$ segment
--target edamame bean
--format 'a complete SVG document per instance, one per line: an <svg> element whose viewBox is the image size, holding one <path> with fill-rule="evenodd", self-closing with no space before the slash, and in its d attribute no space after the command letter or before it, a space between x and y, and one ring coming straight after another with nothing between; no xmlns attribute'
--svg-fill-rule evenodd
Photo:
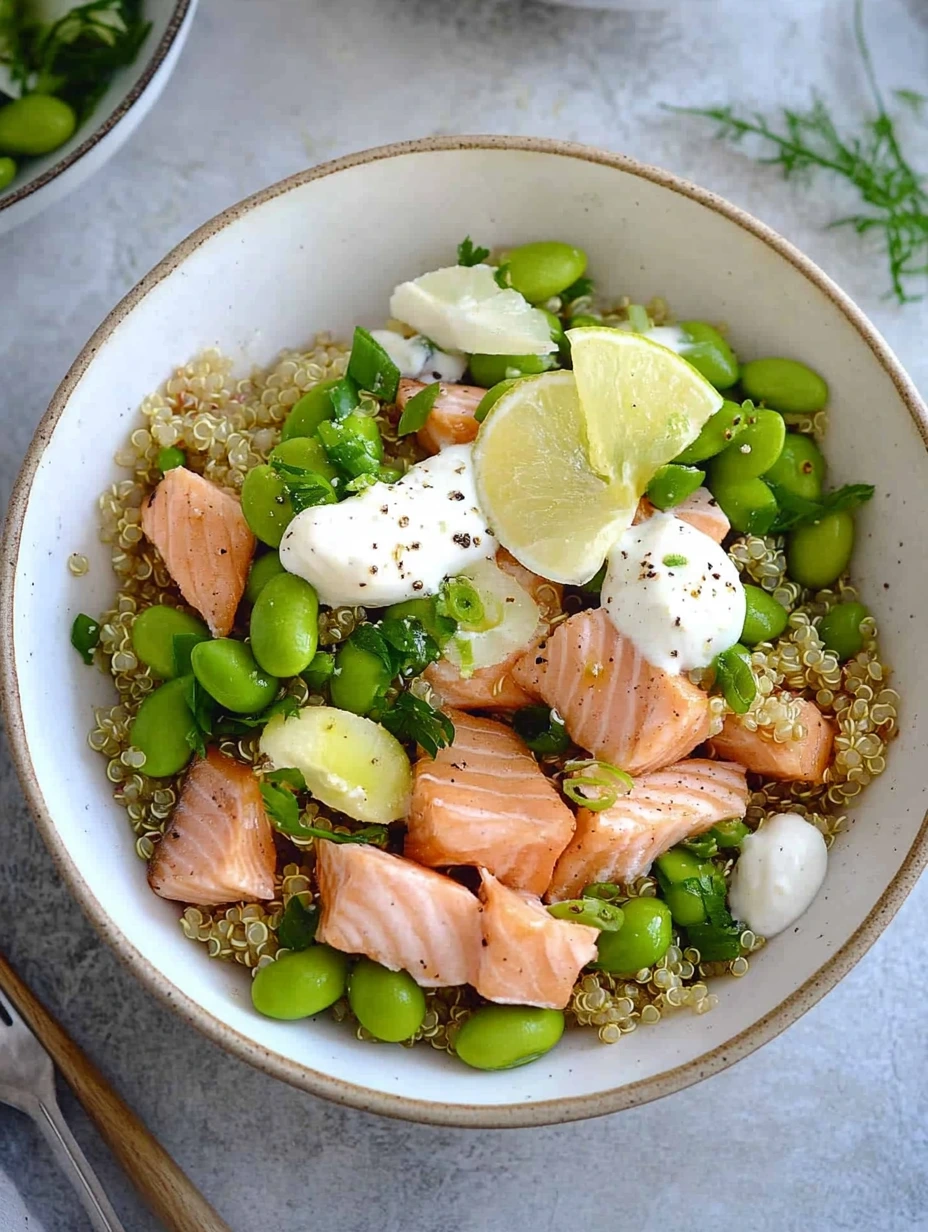
<svg viewBox="0 0 928 1232"><path fill-rule="evenodd" d="M776 519L778 512L777 502L769 486L760 477L735 482L717 478L710 473L710 487L713 495L735 530L760 536L766 535Z"/></svg>
<svg viewBox="0 0 928 1232"><path fill-rule="evenodd" d="M235 713L257 713L273 702L280 681L260 669L249 646L243 642L230 638L219 638L196 645L191 655L191 663L194 674L207 693L226 710Z"/></svg>
<svg viewBox="0 0 928 1232"><path fill-rule="evenodd" d="M757 691L757 682L754 675L750 653L746 647L739 642L717 655L714 662L715 676L713 683L719 686L728 704L736 714L746 713L755 699Z"/></svg>
<svg viewBox="0 0 928 1232"><path fill-rule="evenodd" d="M490 389L505 380L510 380L526 375L535 375L555 368L558 362L556 354L540 355L494 355L474 354L469 357L468 365L473 382L477 385Z"/></svg>
<svg viewBox="0 0 928 1232"><path fill-rule="evenodd" d="M672 941L672 915L666 903L651 897L636 897L622 904L624 919L622 927L616 932L602 932L598 940L598 958L593 967L628 978L634 976L640 969L650 967L662 957Z"/></svg>
<svg viewBox="0 0 928 1232"><path fill-rule="evenodd" d="M747 408L736 402L725 400L722 406L703 426L696 440L678 455L675 461L681 464L690 464L702 462L722 452L745 431L754 408L749 403Z"/></svg>
<svg viewBox="0 0 928 1232"><path fill-rule="evenodd" d="M558 241L531 242L512 250L506 258L510 285L532 303L542 302L564 291L583 275L587 266L587 256L583 250Z"/></svg>
<svg viewBox="0 0 928 1232"><path fill-rule="evenodd" d="M711 471L713 478L727 482L738 482L763 475L774 465L781 455L786 438L786 426L782 416L774 410L759 409L750 413L748 422L735 441L712 460Z"/></svg>
<svg viewBox="0 0 928 1232"><path fill-rule="evenodd" d="M489 389L478 405L474 413L474 418L478 423L482 423L496 402L521 379L517 377L500 381Z"/></svg>
<svg viewBox="0 0 928 1232"><path fill-rule="evenodd" d="M618 931L624 923L624 914L621 908L616 905L594 897L585 897L580 899L562 901L548 906L548 912L555 918L594 927L602 931Z"/></svg>
<svg viewBox="0 0 928 1232"><path fill-rule="evenodd" d="M320 440L314 437L303 436L284 440L269 454L269 462L272 463L277 460L287 465L311 471L330 481L337 477L338 471L332 464Z"/></svg>
<svg viewBox="0 0 928 1232"><path fill-rule="evenodd" d="M837 655L839 662L844 662L858 654L863 648L864 639L861 630L861 623L871 615L867 608L859 602L847 602L834 605L819 622L818 632L826 648L832 651Z"/></svg>
<svg viewBox="0 0 928 1232"><path fill-rule="evenodd" d="M825 460L815 441L809 435L791 432L787 434L780 457L764 475L765 481L776 485L794 495L809 500L817 500L821 494L825 470Z"/></svg>
<svg viewBox="0 0 928 1232"><path fill-rule="evenodd" d="M747 396L783 413L813 413L824 408L828 399L828 386L819 374L799 361L783 358L767 358L751 361L741 368L741 384Z"/></svg>
<svg viewBox="0 0 928 1232"><path fill-rule="evenodd" d="M568 324L568 328L576 328L605 327L601 318L588 314L581 313L571 317Z"/></svg>
<svg viewBox="0 0 928 1232"><path fill-rule="evenodd" d="M330 680L330 697L333 705L359 715L366 715L372 710L391 680L391 674L382 661L374 654L355 644L350 639L337 650L335 670Z"/></svg>
<svg viewBox="0 0 928 1232"><path fill-rule="evenodd" d="M0 191L6 188L14 179L17 171L17 167L16 163L12 158L6 157L0 157Z"/></svg>
<svg viewBox="0 0 928 1232"><path fill-rule="evenodd" d="M187 613L163 604L156 604L146 609L138 615L133 623L131 636L133 649L138 658L152 670L153 674L163 680L173 679L176 673L173 637L185 635L197 637L201 642L210 639L210 633L203 621Z"/></svg>
<svg viewBox="0 0 928 1232"><path fill-rule="evenodd" d="M300 674L311 662L316 651L318 639L318 600L315 589L300 577L287 573L281 573L266 582L254 605L250 620L251 648L258 665L273 676L292 677Z"/></svg>
<svg viewBox="0 0 928 1232"><path fill-rule="evenodd" d="M788 576L802 586L817 590L831 585L846 569L852 553L854 540L854 519L848 511L838 511L827 515L817 522L798 527L788 535L786 551Z"/></svg>
<svg viewBox="0 0 928 1232"><path fill-rule="evenodd" d="M194 718L187 701L190 685L189 676L168 681L153 691L142 703L130 729L130 744L144 753L146 759L142 770L145 775L153 777L166 777L178 773L190 760L193 750L186 737L194 725Z"/></svg>
<svg viewBox="0 0 928 1232"><path fill-rule="evenodd" d="M471 1067L484 1070L498 1070L514 1068L536 1060L548 1052L559 1042L564 1030L564 1014L558 1010L509 1005L485 1005L474 1012L465 1022L456 1036L455 1051L459 1058Z"/></svg>
<svg viewBox="0 0 928 1232"><path fill-rule="evenodd" d="M715 824L710 832L715 838L717 845L720 849L735 848L740 847L744 838L752 831L740 819L734 818Z"/></svg>
<svg viewBox="0 0 928 1232"><path fill-rule="evenodd" d="M251 530L260 541L274 548L279 546L286 528L295 515L292 505L286 493L283 481L269 464L261 464L248 471L245 477L241 493L242 512Z"/></svg>
<svg viewBox="0 0 928 1232"><path fill-rule="evenodd" d="M707 916L699 881L705 871L703 863L692 854L677 846L664 853L655 860L655 870L664 900L669 908L673 920L677 925L685 927L704 922Z"/></svg>
<svg viewBox="0 0 928 1232"><path fill-rule="evenodd" d="M672 463L660 467L651 480L646 491L647 497L658 510L670 509L680 504L701 486L706 476L705 471L694 467Z"/></svg>
<svg viewBox="0 0 928 1232"><path fill-rule="evenodd" d="M408 600L392 605L386 609L384 615L388 618L402 619L408 617L419 621L440 648L444 647L457 630L457 622L449 617L439 615L437 608L437 598L433 597Z"/></svg>
<svg viewBox="0 0 928 1232"><path fill-rule="evenodd" d="M286 953L257 971L252 981L251 990L253 1006L263 1015L280 1020L294 1020L313 1016L333 1004L345 993L349 964L348 956L323 944L314 944L305 949Z"/></svg>
<svg viewBox="0 0 928 1232"><path fill-rule="evenodd" d="M246 600L253 605L264 587L271 578L284 572L278 552L271 551L254 559L250 568L244 594Z"/></svg>
<svg viewBox="0 0 928 1232"><path fill-rule="evenodd" d="M727 341L717 328L705 322L690 321L681 323L681 328L690 340L690 344L680 350L683 356L694 367L718 390L724 390L735 384L739 376L739 365L737 357Z"/></svg>
<svg viewBox="0 0 928 1232"><path fill-rule="evenodd" d="M376 1038L388 1042L401 1042L412 1037L422 1024L426 1011L426 1003L423 991L406 971L391 971L382 965L362 957L354 967L348 981L348 998L351 1009L363 1027Z"/></svg>
<svg viewBox="0 0 928 1232"><path fill-rule="evenodd" d="M297 401L289 413L281 431L281 443L293 438L312 437L322 422L333 418L334 410L329 393L338 380L333 379L321 382L312 388Z"/></svg>
<svg viewBox="0 0 928 1232"><path fill-rule="evenodd" d="M747 646L753 646L761 642L769 642L780 636L787 626L788 614L785 608L766 591L759 587L749 584L744 584L746 611L740 642Z"/></svg>
<svg viewBox="0 0 928 1232"><path fill-rule="evenodd" d="M56 97L34 92L0 107L0 152L10 155L38 156L52 152L70 139L76 129L76 114L69 104Z"/></svg>
<svg viewBox="0 0 928 1232"><path fill-rule="evenodd" d="M172 469L185 466L186 460L186 456L183 450L173 446L162 448L158 451L157 460L157 464L158 468L163 474Z"/></svg>

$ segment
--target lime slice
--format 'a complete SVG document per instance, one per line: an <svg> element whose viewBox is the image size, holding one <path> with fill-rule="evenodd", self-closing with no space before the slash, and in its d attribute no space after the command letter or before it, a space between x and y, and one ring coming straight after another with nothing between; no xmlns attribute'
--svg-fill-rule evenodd
<svg viewBox="0 0 928 1232"><path fill-rule="evenodd" d="M722 405L723 396L682 357L647 337L614 329L586 327L568 330L574 374L586 425L590 464L596 473L608 481L619 480L640 494L658 468L672 460L696 438L702 426Z"/></svg>
<svg viewBox="0 0 928 1232"><path fill-rule="evenodd" d="M572 372L558 371L521 379L495 403L479 432L473 453L477 488L482 508L496 536L523 566L553 581L579 585L589 580L600 566L609 548L631 523L640 493L622 480L609 484L591 470L588 458L585 422Z"/></svg>
<svg viewBox="0 0 928 1232"><path fill-rule="evenodd" d="M410 326L445 350L467 353L517 355L550 353L556 349L549 322L542 311L533 307L515 290L502 288L496 283L492 267L480 264L471 267L455 266L435 270L396 287L390 301L390 315Z"/></svg>

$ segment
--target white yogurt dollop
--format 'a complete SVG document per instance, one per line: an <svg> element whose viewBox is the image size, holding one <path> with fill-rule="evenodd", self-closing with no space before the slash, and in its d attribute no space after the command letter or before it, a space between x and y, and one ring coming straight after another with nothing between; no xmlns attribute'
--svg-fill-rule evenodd
<svg viewBox="0 0 928 1232"><path fill-rule="evenodd" d="M744 839L740 855L732 873L729 892L729 902L733 915L756 933L769 938L786 929L802 915L812 902L824 881L827 865L827 850L823 836L815 826L796 813L782 813L769 818L760 830Z"/></svg>
<svg viewBox="0 0 928 1232"><path fill-rule="evenodd" d="M497 546L481 511L476 494L470 445L457 445L415 465L395 485L377 484L337 504L316 506L299 513L288 526L279 549L283 567L315 586L320 601L331 606L358 605L377 607L437 593L445 577L461 573L476 562L494 558Z"/></svg>
<svg viewBox="0 0 928 1232"><path fill-rule="evenodd" d="M384 349L398 368L402 377L450 383L459 383L465 370L467 362L465 355L450 354L432 347L421 334L408 338L399 333L387 329L371 331L371 335Z"/></svg>
<svg viewBox="0 0 928 1232"><path fill-rule="evenodd" d="M745 617L745 594L737 571L723 548L703 532L668 513L658 513L627 530L610 552L601 594L601 604L620 633L631 640L648 663L674 674L710 664L716 655L738 641Z"/></svg>

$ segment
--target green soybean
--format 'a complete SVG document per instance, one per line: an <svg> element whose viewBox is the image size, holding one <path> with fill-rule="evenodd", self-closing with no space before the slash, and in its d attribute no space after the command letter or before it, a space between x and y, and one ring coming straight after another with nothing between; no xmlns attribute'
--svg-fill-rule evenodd
<svg viewBox="0 0 928 1232"><path fill-rule="evenodd" d="M723 849L740 847L744 839L751 831L740 819L734 818L717 823L712 828L710 832L714 837L719 848Z"/></svg>
<svg viewBox="0 0 928 1232"><path fill-rule="evenodd" d="M739 362L733 350L719 330L706 322L688 321L680 324L690 343L680 349L685 359L718 390L724 390L735 384L739 376Z"/></svg>
<svg viewBox="0 0 928 1232"><path fill-rule="evenodd" d="M496 355L474 354L469 357L468 364L473 382L477 385L490 389L505 380L512 380L522 376L538 374L557 367L557 355L552 353L544 355Z"/></svg>
<svg viewBox="0 0 928 1232"><path fill-rule="evenodd" d="M786 438L786 426L782 416L775 411L762 409L751 412L749 421L736 440L712 460L711 471L714 480L738 482L763 475L776 463L782 452Z"/></svg>
<svg viewBox="0 0 928 1232"><path fill-rule="evenodd" d="M848 511L838 511L827 515L820 520L797 528L788 534L786 550L788 576L802 586L817 590L830 586L847 568L852 553L854 541L854 519Z"/></svg>
<svg viewBox="0 0 928 1232"><path fill-rule="evenodd" d="M568 323L568 328L594 328L603 327L608 328L601 318L588 314L581 313L571 317Z"/></svg>
<svg viewBox="0 0 928 1232"><path fill-rule="evenodd" d="M332 1005L344 995L350 959L346 955L325 945L318 944L299 951L293 951L282 955L273 962L259 969L252 980L251 989L253 1006L263 1015L280 1020L294 1020L312 1016Z"/></svg>
<svg viewBox="0 0 928 1232"><path fill-rule="evenodd" d="M235 713L256 713L266 708L273 701L280 681L260 668L249 646L243 642L230 638L218 638L195 646L191 655L191 662L194 675L208 694L226 710Z"/></svg>
<svg viewBox="0 0 928 1232"><path fill-rule="evenodd" d="M457 1056L471 1067L484 1070L500 1070L514 1068L535 1061L551 1050L560 1041L565 1025L563 1013L558 1010L509 1005L487 1005L478 1009L465 1022L456 1036L455 1049Z"/></svg>
<svg viewBox="0 0 928 1232"><path fill-rule="evenodd" d="M757 684L753 671L750 652L740 641L717 655L714 663L715 671L715 680L732 710L738 714L746 713L754 700L757 690Z"/></svg>
<svg viewBox="0 0 928 1232"><path fill-rule="evenodd" d="M6 157L0 157L0 191L6 188L14 179L17 171L17 167L16 163L12 158Z"/></svg>
<svg viewBox="0 0 928 1232"><path fill-rule="evenodd" d="M764 476L765 480L803 499L816 500L820 497L825 473L825 460L815 441L807 434L791 432L787 434L782 451L777 461L767 471Z"/></svg>
<svg viewBox="0 0 928 1232"><path fill-rule="evenodd" d="M260 541L276 549L280 545L284 532L295 514L281 478L269 464L261 464L247 471L241 493L242 512L251 530Z"/></svg>
<svg viewBox="0 0 928 1232"><path fill-rule="evenodd" d="M280 461L290 466L299 467L319 474L330 481L338 476L338 471L332 464L320 440L313 437L295 437L281 442L269 455L269 462Z"/></svg>
<svg viewBox="0 0 928 1232"><path fill-rule="evenodd" d="M674 924L685 927L704 922L706 918L706 910L699 882L705 871L703 863L693 855L680 847L669 850L655 860L655 868L663 899L669 908Z"/></svg>
<svg viewBox="0 0 928 1232"><path fill-rule="evenodd" d="M283 572L267 581L254 604L250 620L250 635L252 652L259 666L272 675L285 678L298 675L310 664L317 649L319 604L315 589L300 577Z"/></svg>
<svg viewBox="0 0 928 1232"><path fill-rule="evenodd" d="M826 648L834 652L841 663L853 657L863 649L864 638L861 629L861 623L870 616L869 610L860 602L845 602L833 606L821 620L818 627L818 633Z"/></svg>
<svg viewBox="0 0 928 1232"><path fill-rule="evenodd" d="M568 288L584 274L587 266L587 255L583 250L558 241L545 241L525 244L509 252L506 258L510 285L532 303L539 303L559 294Z"/></svg>
<svg viewBox="0 0 928 1232"><path fill-rule="evenodd" d="M622 927L616 932L602 932L598 940L598 957L594 967L628 978L633 976L641 969L653 966L664 954L672 941L672 917L668 906L659 899L648 897L633 898L622 904L624 919Z"/></svg>
<svg viewBox="0 0 928 1232"><path fill-rule="evenodd" d="M194 725L194 718L188 704L190 677L181 677L164 683L150 694L142 703L130 729L130 743L144 753L146 759L142 769L145 775L153 777L166 777L178 773L192 757L193 749L187 738Z"/></svg>
<svg viewBox="0 0 928 1232"><path fill-rule="evenodd" d="M713 457L727 448L747 427L753 407L746 408L734 401L725 400L721 408L706 421L695 441L679 454L675 461L681 464L689 464L698 463Z"/></svg>
<svg viewBox="0 0 928 1232"><path fill-rule="evenodd" d="M741 368L741 384L747 396L783 413L801 413L810 414L822 409L828 401L828 387L825 381L818 373L799 361L783 358L765 358L748 362Z"/></svg>
<svg viewBox="0 0 928 1232"><path fill-rule="evenodd" d="M363 1027L376 1038L388 1042L402 1042L412 1037L422 1024L426 1013L426 1001L423 991L406 971L391 971L382 965L362 957L352 970L348 983L348 998L351 1009Z"/></svg>
<svg viewBox="0 0 928 1232"><path fill-rule="evenodd" d="M281 431L281 443L294 438L313 437L322 422L332 419L335 413L329 393L338 380L332 379L320 383L312 388L297 401L289 413Z"/></svg>
<svg viewBox="0 0 928 1232"><path fill-rule="evenodd" d="M264 587L271 578L285 571L277 551L270 551L261 556L255 558L250 568L244 594L246 600L253 605Z"/></svg>
<svg viewBox="0 0 928 1232"><path fill-rule="evenodd" d="M666 510L677 506L701 486L706 476L705 471L694 467L672 463L660 467L652 478L646 490L647 497L657 509Z"/></svg>
<svg viewBox="0 0 928 1232"><path fill-rule="evenodd" d="M175 675L174 636L196 636L201 642L210 639L210 633L203 621L187 613L164 604L156 604L146 609L137 616L133 624L131 636L133 649L138 658L161 680L171 680Z"/></svg>
<svg viewBox="0 0 928 1232"><path fill-rule="evenodd" d="M579 899L562 901L548 906L547 910L553 917L596 928L603 931L616 931L621 928L624 922L624 914L622 909L616 905L595 897L586 897Z"/></svg>
<svg viewBox="0 0 928 1232"><path fill-rule="evenodd" d="M330 680L330 694L333 705L359 715L366 715L374 708L392 678L390 671L376 655L348 640L336 652L335 670Z"/></svg>
<svg viewBox="0 0 928 1232"><path fill-rule="evenodd" d="M785 608L766 591L761 588L747 583L744 587L746 606L745 618L740 640L744 645L753 646L761 642L771 641L783 634L788 622L788 614Z"/></svg>
<svg viewBox="0 0 928 1232"><path fill-rule="evenodd" d="M709 486L716 500L735 530L745 534L766 535L777 518L778 508L776 500L769 486L760 477L739 481L730 481L715 476L710 472Z"/></svg>
<svg viewBox="0 0 928 1232"><path fill-rule="evenodd" d="M70 139L76 129L76 114L69 104L56 97L39 93L32 93L0 107L0 154L38 156L52 152Z"/></svg>
<svg viewBox="0 0 928 1232"><path fill-rule="evenodd" d="M158 452L157 459L157 464L158 468L163 474L172 469L185 466L186 460L186 456L183 450L173 446L161 448Z"/></svg>

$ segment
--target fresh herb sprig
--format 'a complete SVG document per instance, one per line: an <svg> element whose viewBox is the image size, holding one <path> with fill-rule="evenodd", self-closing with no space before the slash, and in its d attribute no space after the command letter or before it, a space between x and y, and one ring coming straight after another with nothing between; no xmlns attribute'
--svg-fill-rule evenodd
<svg viewBox="0 0 928 1232"><path fill-rule="evenodd" d="M785 178L819 169L835 173L854 187L867 209L833 221L830 226L850 226L860 235L877 234L882 240L889 268L892 295L901 305L924 297L912 284L928 275L928 197L922 176L914 170L903 153L895 123L887 109L877 81L863 27L861 0L856 1L854 15L855 36L877 114L863 123L858 133L841 134L826 102L817 96L806 110L782 109L779 127L759 113L738 113L732 105L703 108L669 108L676 111L713 120L719 125L716 136L738 142L754 136L772 147L770 155L758 161L780 168ZM898 90L895 97L916 110L927 100L915 91Z"/></svg>

